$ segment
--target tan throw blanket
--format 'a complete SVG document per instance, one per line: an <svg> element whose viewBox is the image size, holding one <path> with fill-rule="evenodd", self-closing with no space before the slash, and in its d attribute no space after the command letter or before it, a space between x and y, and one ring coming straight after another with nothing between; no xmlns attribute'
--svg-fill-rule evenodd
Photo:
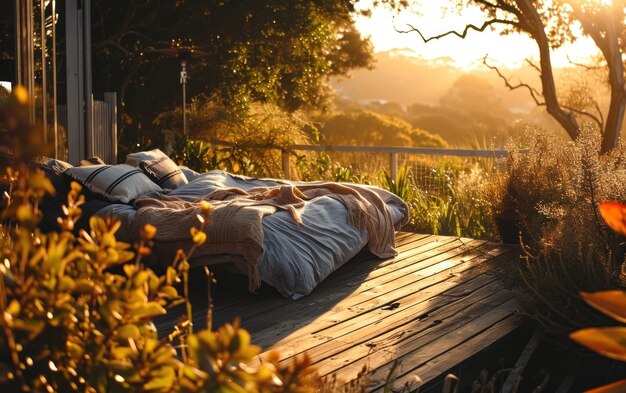
<svg viewBox="0 0 626 393"><path fill-rule="evenodd" d="M272 214L278 210L287 210L296 222L301 223L299 210L309 201L317 197L326 196L333 198L343 203L347 210L350 223L359 229L366 229L369 235L368 249L374 254L382 258L395 256L395 240L393 222L383 200L374 191L355 185L332 183L285 185L274 187L259 187L246 191L236 188L216 190L203 198L211 203L213 207L212 218L213 224L206 227L207 239L206 243L197 249L193 257L226 253L239 255L244 259L249 279L249 288L252 292L260 286L261 280L257 265L263 254L263 235L262 220L264 216ZM196 216L200 211L199 201L188 201L173 197L163 196L158 199L145 197L138 198L135 202L137 214L133 224L133 233L137 233L145 224L151 224L158 228L155 240L155 249L159 258L163 258L167 261L172 260L178 249L188 250L191 246L190 228L199 226Z"/></svg>

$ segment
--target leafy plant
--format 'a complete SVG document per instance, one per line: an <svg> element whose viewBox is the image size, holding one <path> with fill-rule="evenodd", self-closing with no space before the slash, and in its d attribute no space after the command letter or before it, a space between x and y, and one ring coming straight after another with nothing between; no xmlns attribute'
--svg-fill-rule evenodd
<svg viewBox="0 0 626 393"><path fill-rule="evenodd" d="M207 329L194 333L191 324L191 305L188 299L189 256L207 239L203 228L210 223L211 206L201 202L198 228L192 228L190 233L195 245L187 252L179 251L175 260L162 277L142 265L141 258L150 253L151 241L157 229L148 225L143 229L140 240L134 247L116 240L115 233L121 226L119 220L91 217L89 230L73 234L84 201L79 184L73 183L63 210L65 215L58 219L59 231L43 234L35 227L42 215L38 204L44 195L55 192L47 176L24 163L31 155L30 150L20 149L20 142L27 130L28 121L21 118L27 111L5 110L6 105L27 106L27 102L18 97L0 106L2 135L12 149L14 161L1 178L6 187L2 206L0 235L0 391L161 392L304 392L313 390L313 371L306 356L286 365L278 364L278 355L271 355L256 365L249 363L260 354L260 348L251 345L248 333L240 328L237 322L214 331ZM187 316L178 323L173 332L163 339L157 337L153 319L166 313L168 308L182 302L187 304ZM175 285L181 281L185 297L180 296Z"/></svg>
<svg viewBox="0 0 626 393"><path fill-rule="evenodd" d="M410 229L420 232L425 232L440 235L468 236L475 238L495 238L489 206L488 189L491 179L481 167L477 166L466 167L449 165L442 165L438 167L428 169L426 175L417 178L412 171L404 167L399 171L397 179L393 179L384 171L379 176L379 181L381 186L399 196L410 206ZM426 181L422 183L424 177Z"/></svg>
<svg viewBox="0 0 626 393"><path fill-rule="evenodd" d="M378 177L381 186L394 194L404 200L407 201L411 200L415 191L413 182L412 181L412 172L406 167L401 167L395 179L384 170L380 172Z"/></svg>
<svg viewBox="0 0 626 393"><path fill-rule="evenodd" d="M177 164L186 166L193 170L201 173L218 167L217 156L211 149L209 144L199 140L194 140L184 136L180 136L175 139L173 150L170 156Z"/></svg>
<svg viewBox="0 0 626 393"><path fill-rule="evenodd" d="M604 356L613 359L626 362L626 326L587 328L578 330L570 334L571 339ZM583 300L592 307L622 324L626 324L626 291L620 290L608 290L591 293L585 291L580 294ZM604 202L599 205L599 209L604 220L609 227L622 236L626 236L626 205L614 202ZM606 392L626 392L626 379L614 383L592 390L597 393ZM624 266L622 264L622 275Z"/></svg>

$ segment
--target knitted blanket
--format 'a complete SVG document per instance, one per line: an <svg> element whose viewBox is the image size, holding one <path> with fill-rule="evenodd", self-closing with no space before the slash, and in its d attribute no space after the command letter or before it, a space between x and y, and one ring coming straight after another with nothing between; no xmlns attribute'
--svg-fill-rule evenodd
<svg viewBox="0 0 626 393"><path fill-rule="evenodd" d="M385 258L395 255L395 239L393 222L384 201L373 191L359 185L332 183L300 183L269 187L259 187L246 191L236 188L221 189L214 191L202 198L212 204L212 225L206 226L207 241L194 252L194 257L219 254L234 254L242 257L249 280L249 288L252 292L260 286L261 280L257 265L263 254L263 235L262 218L281 210L288 211L294 221L301 224L300 211L308 203L314 203L314 199L323 196L331 197L341 202L347 209L350 223L359 229L368 231L369 237L368 249L375 255ZM191 246L190 227L199 226L197 216L200 211L199 200L189 200L168 196L158 198L140 197L135 202L137 212L133 225L133 232L137 233L145 224L153 224L157 229L154 248L159 258L171 261L178 249L188 250Z"/></svg>

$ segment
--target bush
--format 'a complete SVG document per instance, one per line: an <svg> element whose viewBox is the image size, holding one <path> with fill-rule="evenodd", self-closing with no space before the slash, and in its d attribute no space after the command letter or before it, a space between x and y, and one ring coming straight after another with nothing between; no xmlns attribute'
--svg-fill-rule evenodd
<svg viewBox="0 0 626 393"><path fill-rule="evenodd" d="M626 201L626 150L623 146L604 156L599 155L600 140L597 133L588 129L574 143L567 143L531 129L525 142L529 149L526 153L512 152L505 181L505 192L497 210L499 219L513 221L517 226L525 252L523 269L508 269L508 278L523 283L519 286L523 306L528 314L546 329L562 338L573 329L598 323L601 319L598 315L583 307L576 294L581 291L596 291L620 285L620 275L624 254L617 237L607 229L598 212L598 203L604 200Z"/></svg>
<svg viewBox="0 0 626 393"><path fill-rule="evenodd" d="M0 129L4 145L14 157L13 166L5 170L2 180L8 191L4 193L0 229L0 368L0 391L161 392L313 392L314 377L310 359L304 356L287 365L279 365L276 353L253 365L261 349L250 344L250 335L235 322L213 331L207 329L194 333L191 328L191 306L188 299L180 296L175 285L182 280L184 294L188 293L189 252L179 251L176 259L162 277L141 265L141 257L150 253L150 240L156 233L155 227L145 226L134 252L129 245L116 241L115 234L121 224L116 219L90 218L90 230L73 233L84 199L77 183L73 183L64 209L65 215L58 220L59 231L43 235L36 226L42 215L38 205L44 195L54 193L51 183L44 174L26 165L24 161L33 157L35 150L20 148L31 132L36 133L28 124L25 108L28 103L18 95L22 88L16 88L16 95L0 103ZM182 302L187 302L187 315L166 338L158 339L153 322L154 318L165 314L168 308ZM206 202L202 207L200 228L192 228L191 233L196 246L205 241L202 230L210 218L210 206Z"/></svg>
<svg viewBox="0 0 626 393"><path fill-rule="evenodd" d="M427 167L423 169L428 184L420 184L420 181L410 169L403 168L399 171L397 179L393 180L385 171L379 177L379 184L384 188L394 193L406 201L410 208L409 230L440 235L463 236L475 238L485 238L493 240L497 238L491 216L492 206L490 195L495 188L492 182L494 177L489 175L487 171L478 165L468 167L456 165L444 164L436 167Z"/></svg>

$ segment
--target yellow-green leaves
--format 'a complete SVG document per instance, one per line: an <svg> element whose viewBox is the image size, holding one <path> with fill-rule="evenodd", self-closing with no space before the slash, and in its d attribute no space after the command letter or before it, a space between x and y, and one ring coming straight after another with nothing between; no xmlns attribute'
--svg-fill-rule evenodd
<svg viewBox="0 0 626 393"><path fill-rule="evenodd" d="M174 332L164 339L158 339L153 320L167 313L167 309L184 301L175 286L183 279L183 289L188 300L188 278L191 268L188 261L194 249L207 241L204 227L210 223L211 205L202 202L198 214L200 226L191 230L193 246L189 252L179 251L175 262L161 277L141 264L141 257L149 253L157 229L150 225L144 227L134 253L128 244L117 241L115 235L121 224L118 220L94 216L89 219L89 229L73 234L84 200L80 185L73 183L63 210L65 215L58 220L60 231L42 235L35 227L41 215L37 202L44 194L52 191L45 179L38 177L26 181L31 175L25 166L21 171L6 171L17 191L3 198L11 205L3 213L4 219L21 224L10 231L0 230L11 235L0 236L0 364L0 391L28 391L195 392L307 392L312 388L310 360L306 357L281 368L275 355L257 365L246 365L258 356L260 348L251 344L250 335L236 322L214 331L206 330L193 334L191 304L187 301L187 316L177 324ZM174 345L179 345L184 363L178 357ZM26 369L44 371L27 373ZM128 263L137 255L136 263Z"/></svg>

